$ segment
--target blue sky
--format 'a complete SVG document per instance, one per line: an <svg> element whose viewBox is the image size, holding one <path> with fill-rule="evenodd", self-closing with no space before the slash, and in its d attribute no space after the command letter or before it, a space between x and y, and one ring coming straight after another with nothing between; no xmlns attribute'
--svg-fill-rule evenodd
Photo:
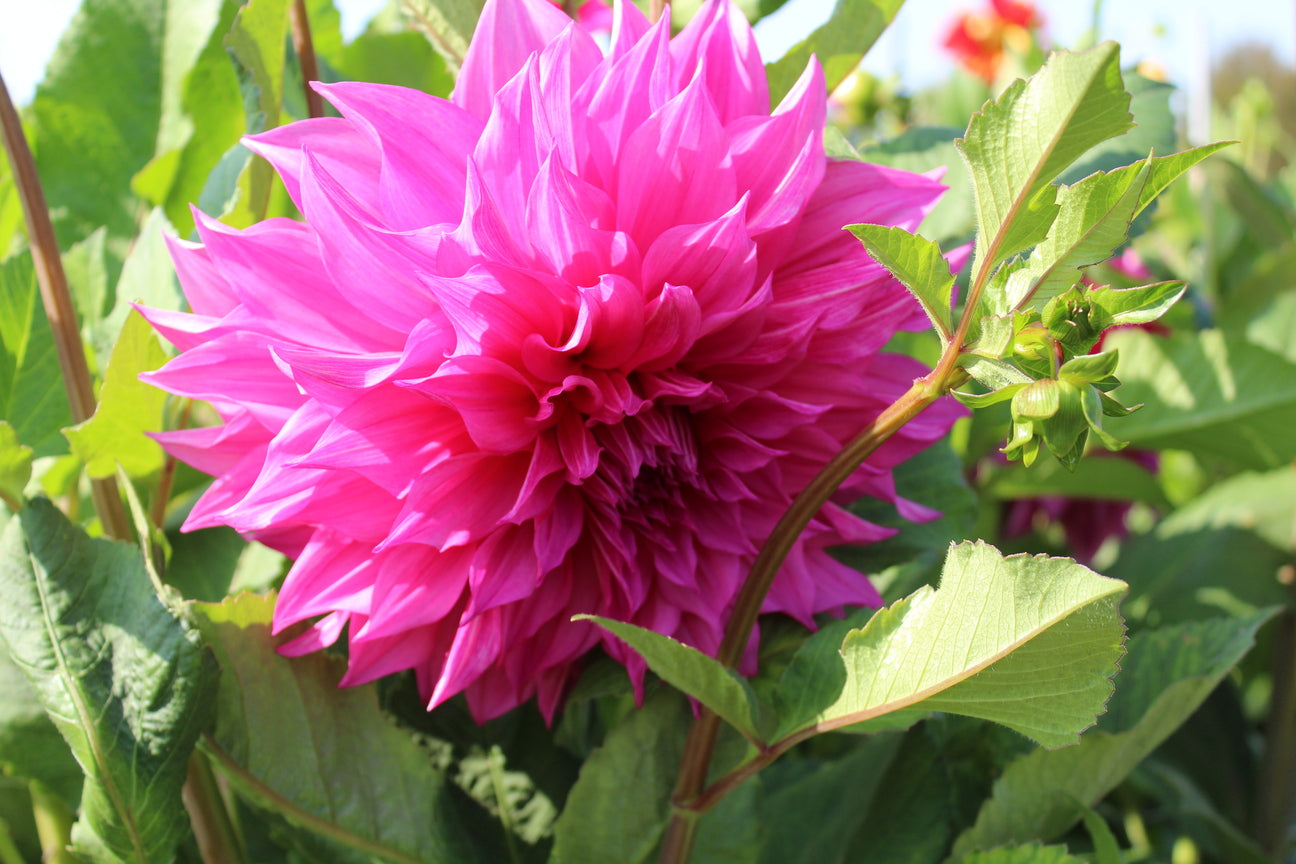
<svg viewBox="0 0 1296 864"><path fill-rule="evenodd" d="M1253 38L1268 42L1290 63L1296 50L1296 5L1290 0L1126 0L1104 3L1103 36L1120 40L1127 63L1149 58L1161 62L1175 82L1186 83L1203 44L1215 56L1239 40ZM0 11L0 69L16 102L27 103L60 34L77 7L79 0L3 0L4 11ZM907 0L892 28L871 54L868 63L873 72L899 73L908 84L919 85L939 80L950 68L939 48L940 34L954 12L980 7L986 0ZM781 11L758 26L758 38L766 58L776 57L826 19L835 0L791 0ZM1085 0L1041 0L1053 43L1062 46L1074 44L1089 26L1093 5ZM344 30L355 33L387 0L335 0L343 15Z"/></svg>

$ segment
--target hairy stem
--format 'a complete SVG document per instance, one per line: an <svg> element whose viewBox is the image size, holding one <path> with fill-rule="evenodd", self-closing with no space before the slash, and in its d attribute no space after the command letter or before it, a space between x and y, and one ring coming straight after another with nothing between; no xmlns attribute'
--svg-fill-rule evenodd
<svg viewBox="0 0 1296 864"><path fill-rule="evenodd" d="M23 133L20 119L0 76L0 116L4 145L24 213L32 257L44 309L52 330L63 380L74 422L79 423L89 419L96 411L92 380L82 345L79 327L44 194L30 149ZM91 479L92 497L105 534L116 539L130 538L129 522L114 477Z"/></svg>
<svg viewBox="0 0 1296 864"><path fill-rule="evenodd" d="M298 59L302 77L303 88L309 117L319 118L324 116L324 106L322 96L311 87L311 82L320 80L318 63L314 48L305 0L294 0L290 9L290 21L293 47Z"/></svg>
<svg viewBox="0 0 1296 864"><path fill-rule="evenodd" d="M913 418L947 392L967 380L966 374L955 365L962 341L954 341L945 352L953 358L946 364L944 356L936 369L919 380L841 450L797 496L762 547L735 602L717 658L728 667L737 667L751 636L759 611L778 571L804 529L836 490L869 456ZM680 864L688 860L700 815L744 779L797 742L792 739L768 750L739 772L753 766L732 784L718 785L702 800L721 720L710 710L702 707L690 730L672 798L673 813L663 840L660 861L664 864Z"/></svg>

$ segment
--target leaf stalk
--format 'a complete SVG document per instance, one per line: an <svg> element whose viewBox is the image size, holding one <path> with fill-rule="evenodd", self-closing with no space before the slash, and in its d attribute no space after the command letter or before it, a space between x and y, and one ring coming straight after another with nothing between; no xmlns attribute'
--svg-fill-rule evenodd
<svg viewBox="0 0 1296 864"><path fill-rule="evenodd" d="M299 62L308 114L309 118L319 118L324 116L324 107L322 96L311 87L311 82L320 80L318 61L314 48L308 13L304 0L294 0L290 9L290 24L293 47Z"/></svg>

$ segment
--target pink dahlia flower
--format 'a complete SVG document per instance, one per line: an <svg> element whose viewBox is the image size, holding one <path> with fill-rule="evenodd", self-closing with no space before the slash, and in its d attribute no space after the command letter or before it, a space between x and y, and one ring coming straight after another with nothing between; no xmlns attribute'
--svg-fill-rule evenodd
<svg viewBox="0 0 1296 864"><path fill-rule="evenodd" d="M793 497L846 441L925 371L911 359L878 353L897 328L924 326L919 308L840 226L860 220L914 228L942 190L935 179L857 162L827 162L821 143L827 94L816 62L771 115L764 71L748 24L729 2L712 2L673 40L666 19L652 27L629 2L619 5L608 52L545 0L489 0L451 101L396 87L351 83L318 87L343 116L297 122L248 140L274 166L306 220L273 219L240 232L196 213L202 246L175 241L172 252L193 313L145 312L182 354L148 379L166 391L212 403L224 425L159 435L170 452L217 478L190 513L187 529L226 524L295 558L277 601L275 628L312 622L282 653L314 652L348 632L350 685L412 668L430 707L462 691L478 719L493 717L533 697L551 718L584 653L600 642L642 681L642 661L618 641L571 616L589 612L633 622L714 653L733 599L758 548ZM879 601L867 578L832 559L829 546L874 541L888 533L831 504L810 524L763 607L810 624L816 611ZM865 495L896 500L889 468L945 433L957 410L942 404L905 428L844 485L841 502ZM909 518L930 515L900 500Z"/></svg>

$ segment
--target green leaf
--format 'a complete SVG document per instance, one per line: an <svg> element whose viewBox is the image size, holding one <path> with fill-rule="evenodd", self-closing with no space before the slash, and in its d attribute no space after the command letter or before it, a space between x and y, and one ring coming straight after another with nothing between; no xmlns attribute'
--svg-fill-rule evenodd
<svg viewBox="0 0 1296 864"><path fill-rule="evenodd" d="M64 430L74 453L86 463L86 471L92 477L100 478L115 475L119 463L131 477L146 477L161 469L165 458L160 446L143 433L161 431L166 393L140 380L138 374L159 368L168 358L151 326L138 312L132 312L112 353L95 413L89 420Z"/></svg>
<svg viewBox="0 0 1296 864"><path fill-rule="evenodd" d="M1094 864L1122 864L1123 858L1118 844L1110 828L1102 817L1090 807L1081 805L1082 818L1094 846Z"/></svg>
<svg viewBox="0 0 1296 864"><path fill-rule="evenodd" d="M987 852L975 852L960 859L958 864L1085 864L1082 860L1069 855L1066 846L1045 846L1038 844L998 848Z"/></svg>
<svg viewBox="0 0 1296 864"><path fill-rule="evenodd" d="M832 91L848 76L894 18L904 0L838 0L831 17L805 39L793 47L780 59L766 65L772 107L777 106L798 80L813 54L823 66L828 92Z"/></svg>
<svg viewBox="0 0 1296 864"><path fill-rule="evenodd" d="M1268 468L1286 464L1296 457L1296 365L1281 356L1226 333L1207 331L1159 337L1135 329L1111 334L1105 345L1121 352L1123 384L1113 395L1125 404L1143 403L1145 407L1115 426L1114 431L1137 447L1153 449L1176 448L1250 468Z"/></svg>
<svg viewBox="0 0 1296 864"><path fill-rule="evenodd" d="M224 0L220 8L220 16L200 54L183 83L182 109L193 131L181 149L169 151L174 154L169 181L163 193L146 196L153 204L164 204L167 217L182 237L194 230L191 203L199 200L209 175L224 155L247 129L238 77L223 43L241 6L234 0Z"/></svg>
<svg viewBox="0 0 1296 864"><path fill-rule="evenodd" d="M981 486L982 491L1001 500L1011 500L1050 496L1099 500L1138 501L1166 510L1171 507L1155 475L1135 461L1125 458L1109 458L1098 453L1081 461L1074 472L1065 470L1057 462L1048 462L1027 469L1018 465L1001 466Z"/></svg>
<svg viewBox="0 0 1296 864"><path fill-rule="evenodd" d="M1187 286L1185 282L1168 281L1126 289L1120 289L1104 286L1089 291L1086 298L1101 315L1100 326L1111 326L1150 323L1159 319L1183 296Z"/></svg>
<svg viewBox="0 0 1296 864"><path fill-rule="evenodd" d="M1274 612L1266 610L1243 617L1194 621L1176 627L1140 632L1130 639L1118 688L1097 730L1086 735L1076 747L1054 751L1038 750L1011 763L995 785L993 795L982 807L974 825L961 834L954 846L955 856L1007 843L1057 837L1082 818L1081 804L1091 806L1122 781L1127 774L1189 716L1253 644L1256 631Z"/></svg>
<svg viewBox="0 0 1296 864"><path fill-rule="evenodd" d="M1094 146L1130 129L1129 96L1124 90L1119 67L1119 47L1111 42L1079 54L1056 53L1030 81L1016 81L998 100L973 117L965 137L956 144L971 173L977 210L978 233L973 278L975 284L983 271L991 273L998 264L1044 240L1057 214L1056 188L1049 184L1072 162Z"/></svg>
<svg viewBox="0 0 1296 864"><path fill-rule="evenodd" d="M932 323L944 340L948 340L953 330L951 319L951 302L954 277L937 244L899 228L880 225L858 224L846 226L863 244L871 256L897 278L919 302Z"/></svg>
<svg viewBox="0 0 1296 864"><path fill-rule="evenodd" d="M1151 532L1129 538L1121 547L1121 554L1110 569L1111 575L1129 581L1132 593L1126 605L1127 614L1150 622L1172 622L1289 601L1291 591L1273 576L1291 561L1293 544L1291 527L1296 521L1296 473L1285 467L1264 474L1244 473L1222 481L1160 521Z"/></svg>
<svg viewBox="0 0 1296 864"><path fill-rule="evenodd" d="M131 862L169 861L189 825L179 798L190 753L201 729L209 722L216 670L209 653L203 650L197 631L176 617L156 598L137 550L128 544L90 539L46 500L36 498L9 522L0 541L0 592L8 599L0 608L0 633L87 775L74 843L97 858L110 853Z"/></svg>
<svg viewBox="0 0 1296 864"><path fill-rule="evenodd" d="M1134 71L1126 70L1123 74L1125 88L1131 95L1129 109L1134 119L1134 126L1124 134L1104 141L1090 150L1070 168L1063 172L1062 182L1070 185L1098 171L1110 171L1141 161L1150 153L1171 153L1178 144L1178 133L1170 102L1177 87L1166 83L1149 79Z"/></svg>
<svg viewBox="0 0 1296 864"><path fill-rule="evenodd" d="M479 849L467 835L452 787L410 735L394 727L379 709L374 686L337 688L346 663L322 652L291 660L277 655L270 631L273 599L244 594L219 604L195 604L203 633L215 649L223 672L214 737L202 742L233 787L254 804L279 814L292 824L372 856L396 862L467 862L500 860Z"/></svg>
<svg viewBox="0 0 1296 864"><path fill-rule="evenodd" d="M90 341L101 361L111 354L135 302L151 308L175 311L187 308L165 240L166 236L176 235L161 208L154 208L145 220L124 263L115 289L112 309L98 324L90 329Z"/></svg>
<svg viewBox="0 0 1296 864"><path fill-rule="evenodd" d="M1079 281L1082 268L1106 260L1125 242L1133 219L1178 177L1208 156L1229 145L1221 142L1165 157L1149 157L1133 165L1105 174L1094 174L1068 187L1061 187L1057 194L1058 215L1047 236L1032 253L1026 266L1011 274L1008 281L1006 308L1017 308L1029 298L1031 307L1037 308Z"/></svg>
<svg viewBox="0 0 1296 864"><path fill-rule="evenodd" d="M669 799L682 754L691 713L685 700L674 692L662 690L651 695L640 710L632 712L609 733L603 745L586 760L555 827L554 864L600 864L604 862L639 864L652 860L670 814Z"/></svg>
<svg viewBox="0 0 1296 864"><path fill-rule="evenodd" d="M31 476L33 453L31 448L21 444L12 425L5 421L0 421L0 498L12 506L22 500L24 490Z"/></svg>
<svg viewBox="0 0 1296 864"><path fill-rule="evenodd" d="M1150 159L1135 166L1108 174L1095 174L1070 187L1061 187L1056 194L1057 215L1047 235L1031 254L1025 266L1012 272L1008 279L1003 306L1004 310L1015 310L1029 306L1037 309L1079 281L1082 268L1107 259L1124 242L1150 172Z"/></svg>
<svg viewBox="0 0 1296 864"><path fill-rule="evenodd" d="M0 262L0 417L12 425L21 441L31 446L36 458L67 453L67 445L57 430L72 422L52 333L40 298L30 253L25 252Z"/></svg>
<svg viewBox="0 0 1296 864"><path fill-rule="evenodd" d="M592 621L620 638L641 655L653 672L684 693L697 699L758 745L763 739L757 727L761 712L755 696L743 678L711 657L674 639L635 625L591 615L578 615L573 619Z"/></svg>
<svg viewBox="0 0 1296 864"><path fill-rule="evenodd" d="M64 740L40 703L31 684L0 642L0 775L10 775L40 782L74 805L79 797L84 778L81 770Z"/></svg>
<svg viewBox="0 0 1296 864"><path fill-rule="evenodd" d="M32 107L38 165L61 244L65 245L102 225L116 238L130 238L135 232L137 201L129 191L133 177L155 156L182 145L192 129L180 100L181 84L217 22L220 0L86 0L60 41Z"/></svg>
<svg viewBox="0 0 1296 864"><path fill-rule="evenodd" d="M963 129L952 127L918 127L908 129L899 135L868 147L851 157L920 174L939 168L946 171L940 181L949 188L921 223L921 233L936 240L944 248L953 248L953 244L962 243L973 235L975 224L975 213L971 179L965 164L959 157L953 141L962 134ZM844 158L840 153L835 158Z"/></svg>
<svg viewBox="0 0 1296 864"><path fill-rule="evenodd" d="M764 800L764 818L768 833L760 858L761 864L838 864L845 861L847 848L877 800L884 774L897 756L903 736L895 733L864 739L844 757L834 762L813 766L782 763L768 770L770 788ZM793 776L790 780L779 783L779 773Z"/></svg>
<svg viewBox="0 0 1296 864"><path fill-rule="evenodd" d="M457 74L463 62L485 0L406 0L399 0L402 9L424 34L435 50L444 60L451 73Z"/></svg>
<svg viewBox="0 0 1296 864"><path fill-rule="evenodd" d="M240 83L243 90L248 132L259 132L279 126L283 96L285 47L288 31L288 12L291 0L250 0L239 12L224 43L240 69ZM238 196L233 210L223 216L224 221L236 227L245 227L264 218L269 207L274 173L269 163L258 155L247 161L238 183Z"/></svg>
<svg viewBox="0 0 1296 864"><path fill-rule="evenodd" d="M1068 560L1020 555L1003 558L995 548L979 542L951 547L938 590L926 586L904 600L877 612L866 626L847 635L839 658L820 656L824 665L845 666L844 684L833 686L841 674L819 673L817 686L797 685L797 696L781 699L780 733L803 730L826 731L905 709L951 712L996 721L1053 748L1073 743L1103 707L1110 694L1124 630L1116 605L1127 587Z"/></svg>
<svg viewBox="0 0 1296 864"><path fill-rule="evenodd" d="M406 31L394 33L365 32L346 46L341 59L341 70L347 79L409 87L447 98L455 82L447 70L446 63L431 47L428 40L413 32Z"/></svg>

